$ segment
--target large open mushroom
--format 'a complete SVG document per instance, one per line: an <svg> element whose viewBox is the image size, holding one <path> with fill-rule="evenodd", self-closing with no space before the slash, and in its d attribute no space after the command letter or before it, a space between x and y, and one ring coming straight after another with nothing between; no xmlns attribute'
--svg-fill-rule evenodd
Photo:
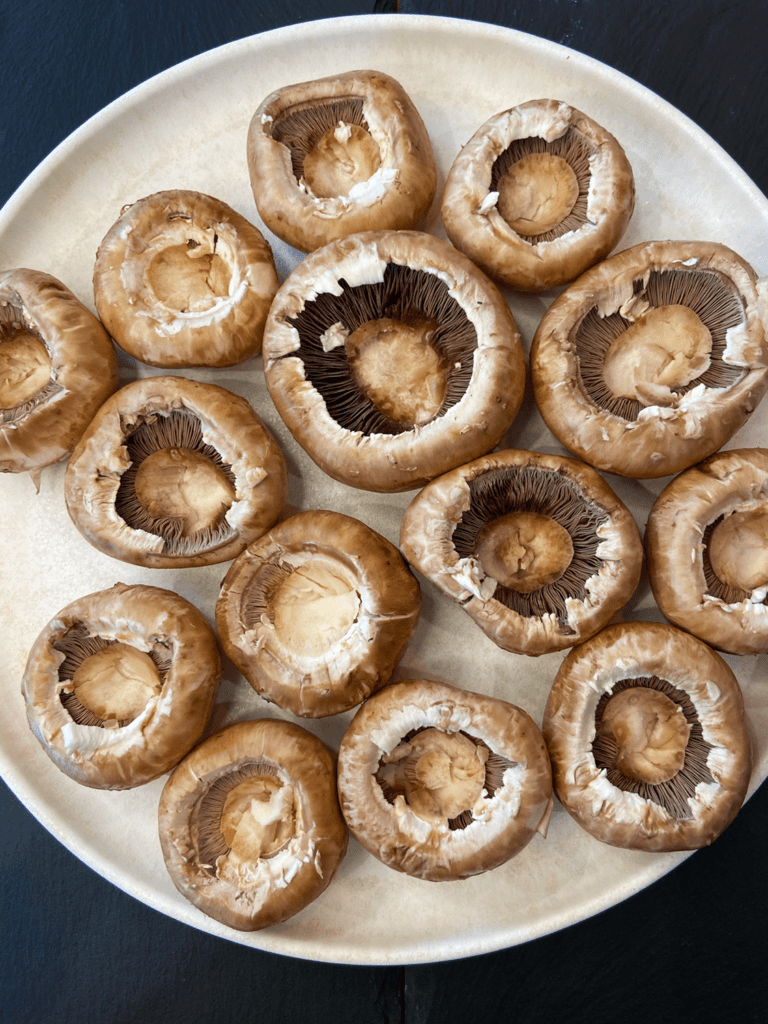
<svg viewBox="0 0 768 1024"><path fill-rule="evenodd" d="M415 228L428 212L436 189L436 167L430 141L419 113L403 87L388 75L373 71L356 71L284 87L266 97L255 112L249 128L247 155L253 193L261 219L275 235L306 253L353 232L372 230Z"/></svg>
<svg viewBox="0 0 768 1024"><path fill-rule="evenodd" d="M551 770L541 731L526 712L508 702L436 681L408 680L387 686L367 700L357 712L345 734L339 752L339 792L342 810L351 832L365 848L390 868L430 881L458 880L498 867L521 851L537 832L545 833L551 806Z"/></svg>
<svg viewBox="0 0 768 1024"><path fill-rule="evenodd" d="M744 801L751 772L751 748L739 684L726 662L705 643L670 625L646 621L611 625L567 654L556 676L546 706L542 727L552 762L556 794L573 818L588 832L609 845L649 851L691 850L710 844L730 824Z"/></svg>
<svg viewBox="0 0 768 1024"><path fill-rule="evenodd" d="M224 579L216 609L217 628L224 651L253 686L266 699L304 718L327 716L351 709L390 680L415 630L420 610L420 587L395 546L365 524L339 512L304 511L279 523L237 557Z"/></svg>
<svg viewBox="0 0 768 1024"><path fill-rule="evenodd" d="M140 379L121 388L104 404L74 451L65 476L65 498L72 521L89 542L108 555L132 563L157 568L186 567L213 564L234 558L251 542L268 530L279 518L287 496L287 471L283 454L266 426L247 401L223 388L177 376Z"/></svg>
<svg viewBox="0 0 768 1024"><path fill-rule="evenodd" d="M536 403L548 427L566 447L597 468L627 477L656 478L680 472L721 448L746 421L768 389L768 351L764 320L765 286L746 261L722 244L692 241L659 241L640 244L613 256L585 273L558 297L541 320L532 345L530 363Z"/></svg>
<svg viewBox="0 0 768 1024"><path fill-rule="evenodd" d="M125 207L100 244L94 270L94 298L99 315L116 342L129 354L149 365L166 368L231 366L260 351L264 324L278 281L271 248L257 228L221 200L193 191L171 190L152 194Z"/></svg>
<svg viewBox="0 0 768 1024"><path fill-rule="evenodd" d="M115 584L112 588L82 597L69 604L46 625L30 651L22 683L29 725L47 754L62 771L84 786L102 789L127 789L149 782L167 772L199 741L209 721L221 675L221 662L215 634L203 615L189 601L167 590L151 586Z"/></svg>
<svg viewBox="0 0 768 1024"><path fill-rule="evenodd" d="M204 913L234 929L251 931L274 925L300 912L327 888L346 852L348 835L336 793L336 759L329 749L316 737L294 723L268 719L236 723L207 738L178 765L164 787L159 806L159 834L166 867L179 892Z"/></svg>
<svg viewBox="0 0 768 1024"><path fill-rule="evenodd" d="M61 281L41 271L18 269L0 273L0 472L29 472L38 486L42 469L68 457L100 406L117 386L117 362L114 347L103 325Z"/></svg>
<svg viewBox="0 0 768 1024"><path fill-rule="evenodd" d="M597 472L576 460L519 450L504 450L482 457L445 474L428 484L411 502L402 518L400 547L409 563L461 606L496 645L518 654L537 655L570 647L598 631L630 599L639 582L643 550L637 527L628 509Z"/></svg>
<svg viewBox="0 0 768 1024"><path fill-rule="evenodd" d="M523 400L525 369L519 334L506 302L492 282L448 243L419 232L364 232L331 244L307 256L279 289L266 325L263 351L267 386L278 410L294 437L327 474L349 485L376 491L401 491L416 487L442 472L493 448L507 430Z"/></svg>
<svg viewBox="0 0 768 1024"><path fill-rule="evenodd" d="M532 100L495 115L481 126L455 159L448 175L442 201L442 217L450 240L488 274L521 291L538 291L569 282L609 253L622 237L633 212L635 193L632 169L621 145L608 131L577 109L557 100Z"/></svg>
<svg viewBox="0 0 768 1024"><path fill-rule="evenodd" d="M768 651L768 449L757 448L722 451L685 471L671 481L655 501L647 522L645 538L650 580L655 599L666 618L719 649L737 654L754 654Z"/></svg>

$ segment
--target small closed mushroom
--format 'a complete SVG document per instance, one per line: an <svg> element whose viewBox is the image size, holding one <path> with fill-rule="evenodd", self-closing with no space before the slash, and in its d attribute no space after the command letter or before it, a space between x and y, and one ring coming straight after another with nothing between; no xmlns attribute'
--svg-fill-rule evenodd
<svg viewBox="0 0 768 1024"><path fill-rule="evenodd" d="M278 410L293 436L328 475L349 485L373 491L394 492L414 488L443 472L495 447L521 406L526 372L519 334L508 307L495 285L448 243L420 232L362 232L327 246L307 256L280 288L268 317L263 349L266 384Z"/></svg>
<svg viewBox="0 0 768 1024"><path fill-rule="evenodd" d="M639 582L643 551L638 529L628 509L597 472L576 460L521 450L502 450L475 460L432 481L409 503L401 523L400 547L408 562L462 607L492 641L507 651L534 656L570 647L600 630L631 597Z"/></svg>
<svg viewBox="0 0 768 1024"><path fill-rule="evenodd" d="M209 721L221 676L221 660L215 635L204 616L189 601L170 591L152 586L117 584L111 588L82 597L70 603L45 626L30 651L22 683L29 725L47 754L60 770L85 787L114 790L133 788L156 779L174 766L200 739Z"/></svg>
<svg viewBox="0 0 768 1024"><path fill-rule="evenodd" d="M669 624L633 622L609 626L570 652L562 662L548 698L542 726L552 763L555 791L568 812L590 834L609 845L652 852L692 850L712 843L733 820L745 799L751 771L751 749L740 687L727 663L705 643Z"/></svg>
<svg viewBox="0 0 768 1024"><path fill-rule="evenodd" d="M749 418L768 388L768 352L764 320L765 286L746 261L722 244L692 241L659 241L640 244L613 256L585 273L558 297L541 320L532 344L530 365L536 403L548 427L567 448L598 469L633 478L656 478L678 473L721 448Z"/></svg>
<svg viewBox="0 0 768 1024"><path fill-rule="evenodd" d="M36 270L18 269L0 273L0 472L29 472L38 487L42 469L68 457L100 406L117 387L117 362L114 346L100 321L62 282L48 274Z"/></svg>
<svg viewBox="0 0 768 1024"><path fill-rule="evenodd" d="M159 803L159 835L166 866L178 891L206 915L236 930L253 931L274 925L300 912L329 886L345 854L349 835L340 811L336 790L336 756L316 737L292 722L264 719L236 723L207 738L180 763L166 783Z"/></svg>
<svg viewBox="0 0 768 1024"><path fill-rule="evenodd" d="M520 852L538 832L545 834L551 807L551 771L543 737L528 713L508 702L437 681L412 679L391 684L364 702L346 731L339 752L339 792L342 811L352 834L371 853L389 867L429 881L459 880L496 868Z"/></svg>
<svg viewBox="0 0 768 1024"><path fill-rule="evenodd" d="M224 650L258 693L282 708L304 717L322 717L349 710L389 681L416 629L420 607L420 587L396 547L364 523L335 511L304 511L281 522L237 557L225 577L216 609L217 630Z"/></svg>
<svg viewBox="0 0 768 1024"><path fill-rule="evenodd" d="M283 454L270 432L246 400L218 386L176 376L140 379L119 389L99 411L74 452L65 475L65 500L73 522L92 546L117 559L154 568L193 567L231 560L279 519L287 496L287 470Z"/></svg>
<svg viewBox="0 0 768 1024"><path fill-rule="evenodd" d="M482 125L455 159L448 175L442 201L442 217L450 240L488 274L519 291L536 292L569 282L610 253L625 232L634 208L635 191L633 173L625 152L614 136L582 112L561 101L546 99L529 101L495 115Z"/></svg>
<svg viewBox="0 0 768 1024"><path fill-rule="evenodd" d="M377 71L355 71L277 89L263 100L254 114L249 127L247 156L253 194L261 219L275 235L301 251L309 252L345 235L368 230L414 229L430 210L436 187L436 166L429 137L418 111L402 86L392 77Z"/></svg>
<svg viewBox="0 0 768 1024"><path fill-rule="evenodd" d="M650 582L659 608L670 621L719 649L735 654L756 654L768 651L768 450L760 448L730 450L717 453L674 478L656 499L648 519L645 536Z"/></svg>
<svg viewBox="0 0 768 1024"><path fill-rule="evenodd" d="M265 318L279 283L271 248L258 229L220 199L192 191L172 190L155 193L126 206L99 245L93 279L95 303L101 319L119 346L133 357L152 366L166 368L232 366L260 352Z"/></svg>

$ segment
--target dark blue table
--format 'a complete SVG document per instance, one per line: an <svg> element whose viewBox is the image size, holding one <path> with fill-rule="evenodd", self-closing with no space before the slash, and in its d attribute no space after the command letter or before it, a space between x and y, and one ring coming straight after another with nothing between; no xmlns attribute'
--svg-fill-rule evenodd
<svg viewBox="0 0 768 1024"><path fill-rule="evenodd" d="M768 902L768 790L764 785L714 846L695 855L657 884L589 921L514 949L451 963L405 967L348 967L309 963L258 952L208 936L166 918L120 892L74 858L35 821L4 785L0 785L0 941L0 1019L9 1024L178 1024L240 1021L441 1024L448 1021L601 1022L768 1021L765 921ZM678 107L716 139L766 194L768 185L768 69L765 54L767 5L753 0L694 0L682 5L640 0L530 0L526 2L381 0L285 0L151 3L147 0L4 0L0 12L0 147L0 205L57 143L112 99L166 67L228 41L283 25L322 17L389 12L449 15L499 23L564 43L630 75Z"/></svg>

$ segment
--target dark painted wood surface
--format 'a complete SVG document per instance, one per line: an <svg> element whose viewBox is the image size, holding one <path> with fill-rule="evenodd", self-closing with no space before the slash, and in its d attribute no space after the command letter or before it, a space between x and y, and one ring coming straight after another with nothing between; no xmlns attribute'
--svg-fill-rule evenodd
<svg viewBox="0 0 768 1024"><path fill-rule="evenodd" d="M0 785L0 942L0 1019L13 1024L96 1022L103 1024L187 1024L257 1020L268 1023L329 1020L362 1024L498 1021L768 1021L765 924L768 907L768 790L763 785L723 837L647 890L591 920L514 949L452 963L406 967L348 967L309 963L257 952L210 937L168 919L123 894L73 857ZM0 6L0 204L57 143L110 100L164 68L217 45L267 29L320 17L387 12L438 14L499 23L564 43L629 74L674 104L713 136L762 189L768 193L768 64L764 57L768 8L764 2L697 0L681 4L618 0L531 0L507 3L460 0L348 0L218 1L80 0L4 0Z"/></svg>

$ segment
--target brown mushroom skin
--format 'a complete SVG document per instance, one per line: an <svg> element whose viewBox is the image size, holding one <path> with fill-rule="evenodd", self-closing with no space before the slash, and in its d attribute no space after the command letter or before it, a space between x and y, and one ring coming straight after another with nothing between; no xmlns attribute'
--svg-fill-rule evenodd
<svg viewBox="0 0 768 1024"><path fill-rule="evenodd" d="M542 727L552 763L555 792L571 816L589 833L608 845L651 852L665 852L696 849L712 843L733 820L745 799L752 767L751 748L741 692L735 676L724 660L705 643L667 623L630 622L611 625L567 654L554 680L545 710ZM623 792L607 780L605 771L597 768L591 747L595 736L595 708L602 693L609 692L619 680L656 676L687 694L703 726L703 737L712 747L706 761L713 780L691 807L691 817L677 818L654 800Z"/></svg>
<svg viewBox="0 0 768 1024"><path fill-rule="evenodd" d="M519 291L536 292L567 283L609 254L623 236L634 210L635 190L632 168L618 140L583 112L554 99L531 100L496 115L482 125L456 158L448 174L442 200L442 218L451 241L490 276ZM559 238L541 241L518 234L503 216L496 203L488 206L493 164L513 140L531 137L552 142L565 134L572 127L594 147L595 154L591 162L587 220L580 227Z"/></svg>
<svg viewBox="0 0 768 1024"><path fill-rule="evenodd" d="M421 597L419 584L395 546L359 520L330 510L303 511L278 524L236 558L226 575L216 607L217 630L224 651L259 694L280 707L302 717L323 717L349 710L390 680L418 625ZM329 557L355 578L360 602L355 622L346 634L317 656L299 656L283 643L273 627L245 621L245 606L250 588L259 574L278 564L307 565L316 555ZM365 631L358 624L365 619Z"/></svg>
<svg viewBox="0 0 768 1024"><path fill-rule="evenodd" d="M158 815L161 846L170 877L181 894L206 915L236 930L253 931L275 925L300 912L329 886L347 850L348 834L336 796L336 760L334 754L316 737L293 722L268 719L235 723L207 738L180 763L168 779L161 796ZM254 892L242 891L204 868L198 858L197 839L190 819L196 806L215 779L247 762L266 761L299 791L299 816L304 830L295 845L293 862L297 869L286 884L274 884Z"/></svg>
<svg viewBox="0 0 768 1024"><path fill-rule="evenodd" d="M496 645L514 653L535 656L566 649L594 634L612 618L631 597L639 583L643 556L642 541L630 511L597 472L577 460L508 448L482 457L435 478L416 495L406 509L401 523L400 548L409 564L455 601ZM531 468L553 473L574 484L579 494L606 515L609 526L603 531L598 552L603 565L588 581L588 595L580 600L570 599L566 629L551 615L523 616L493 596L494 582L487 563L460 556L453 543L454 530L471 503L471 483L497 471L508 473Z"/></svg>
<svg viewBox="0 0 768 1024"><path fill-rule="evenodd" d="M768 651L768 609L759 596L743 591L729 599L711 594L704 568L705 548L704 535L709 525L742 510L763 515L768 511L768 450L760 448L738 448L717 453L682 473L669 482L653 504L646 527L645 542L650 584L659 608L670 621L720 650L736 654L758 654Z"/></svg>
<svg viewBox="0 0 768 1024"><path fill-rule="evenodd" d="M51 361L51 379L57 387L56 393L18 418L11 416L11 410L0 408L0 472L29 472L36 476L44 468L68 457L102 403L114 392L118 382L117 360L113 344L100 321L62 282L47 273L28 269L16 269L0 274L0 308L9 313L15 306L41 340Z"/></svg>
<svg viewBox="0 0 768 1024"><path fill-rule="evenodd" d="M761 310L764 304L755 271L737 254L719 243L695 241L655 241L639 244L612 256L583 274L555 300L539 324L531 347L530 368L536 404L549 429L572 452L600 470L631 478L651 479L679 473L722 447L748 419L768 389L768 348ZM729 365L743 367L744 376L726 388L706 388L703 394L664 408L648 405L639 419L630 422L599 407L582 389L578 355L572 335L590 309L595 307L606 316L632 297L634 283L654 271L689 266L731 282L744 308L744 323L730 348Z"/></svg>
<svg viewBox="0 0 768 1024"><path fill-rule="evenodd" d="M392 493L417 488L434 477L493 448L505 434L521 406L525 385L525 363L519 332L507 304L496 286L447 242L419 231L385 231L354 234L317 250L304 259L281 286L270 311L265 330L263 352L266 383L276 408L296 440L327 475L348 485L367 490ZM300 337L291 323L320 288L337 287L337 278L369 283L380 280L389 263L412 267L447 283L454 297L478 332L471 379L461 399L428 422L396 434L364 433L360 430L343 428L333 419L321 394L308 379L299 353Z"/></svg>
<svg viewBox="0 0 768 1024"><path fill-rule="evenodd" d="M154 780L170 770L201 738L210 718L221 677L221 660L216 636L202 613L184 598L161 587L119 584L71 602L41 631L30 652L21 685L30 727L53 764L75 781L89 788L115 790L133 788ZM90 634L146 651L159 647L172 659L156 703L133 722L119 729L77 725L60 699L66 685L58 673L66 655L55 647L69 630L84 624Z"/></svg>
<svg viewBox="0 0 768 1024"><path fill-rule="evenodd" d="M145 364L164 368L232 366L260 352L265 319L279 283L270 246L256 227L220 199L192 191L170 190L149 195L125 207L100 244L95 263L93 280L95 305L104 324L122 349ZM192 274L197 265L213 258L219 268L210 267L206 284L202 272L185 284L184 273ZM181 308L186 301L192 308Z"/></svg>
<svg viewBox="0 0 768 1024"><path fill-rule="evenodd" d="M255 111L248 130L247 157L252 188L259 215L273 233L296 248L307 253L334 240L359 231L413 229L429 212L436 189L437 170L428 133L414 104L402 86L390 76L376 71L360 70L285 87L268 95ZM364 116L380 150L382 167L394 177L369 202L345 201L343 197L317 198L306 185L300 186L293 172L290 149L272 137L272 126L281 114L332 100L362 99Z"/></svg>
<svg viewBox="0 0 768 1024"><path fill-rule="evenodd" d="M233 558L278 520L287 497L287 469L284 456L274 437L246 400L221 387L176 376L162 376L137 380L119 389L100 409L73 453L65 475L65 498L69 515L81 534L97 549L117 559L152 568L191 567L214 564ZM234 535L220 544L196 552L164 553L162 537L131 529L115 510L115 499L122 475L130 464L124 449L125 436L139 423L175 410L185 410L196 415L214 440L222 457L234 470L236 481Z"/></svg>
<svg viewBox="0 0 768 1024"><path fill-rule="evenodd" d="M412 679L390 684L362 704L346 731L339 750L338 785L342 811L351 832L366 849L390 868L429 881L459 880L498 867L520 852L538 832L544 832L551 808L551 771L545 744L537 726L525 711L507 702L434 680ZM375 776L383 756L391 752L413 729L432 727L448 735L459 733L484 742L493 752L514 763L521 773L515 785L505 783L495 794L491 802L485 801L486 822L475 820L465 828L450 829L447 822L432 824L412 812L407 806L398 808L388 802ZM502 801L500 793L508 790L513 789L520 803Z"/></svg>

